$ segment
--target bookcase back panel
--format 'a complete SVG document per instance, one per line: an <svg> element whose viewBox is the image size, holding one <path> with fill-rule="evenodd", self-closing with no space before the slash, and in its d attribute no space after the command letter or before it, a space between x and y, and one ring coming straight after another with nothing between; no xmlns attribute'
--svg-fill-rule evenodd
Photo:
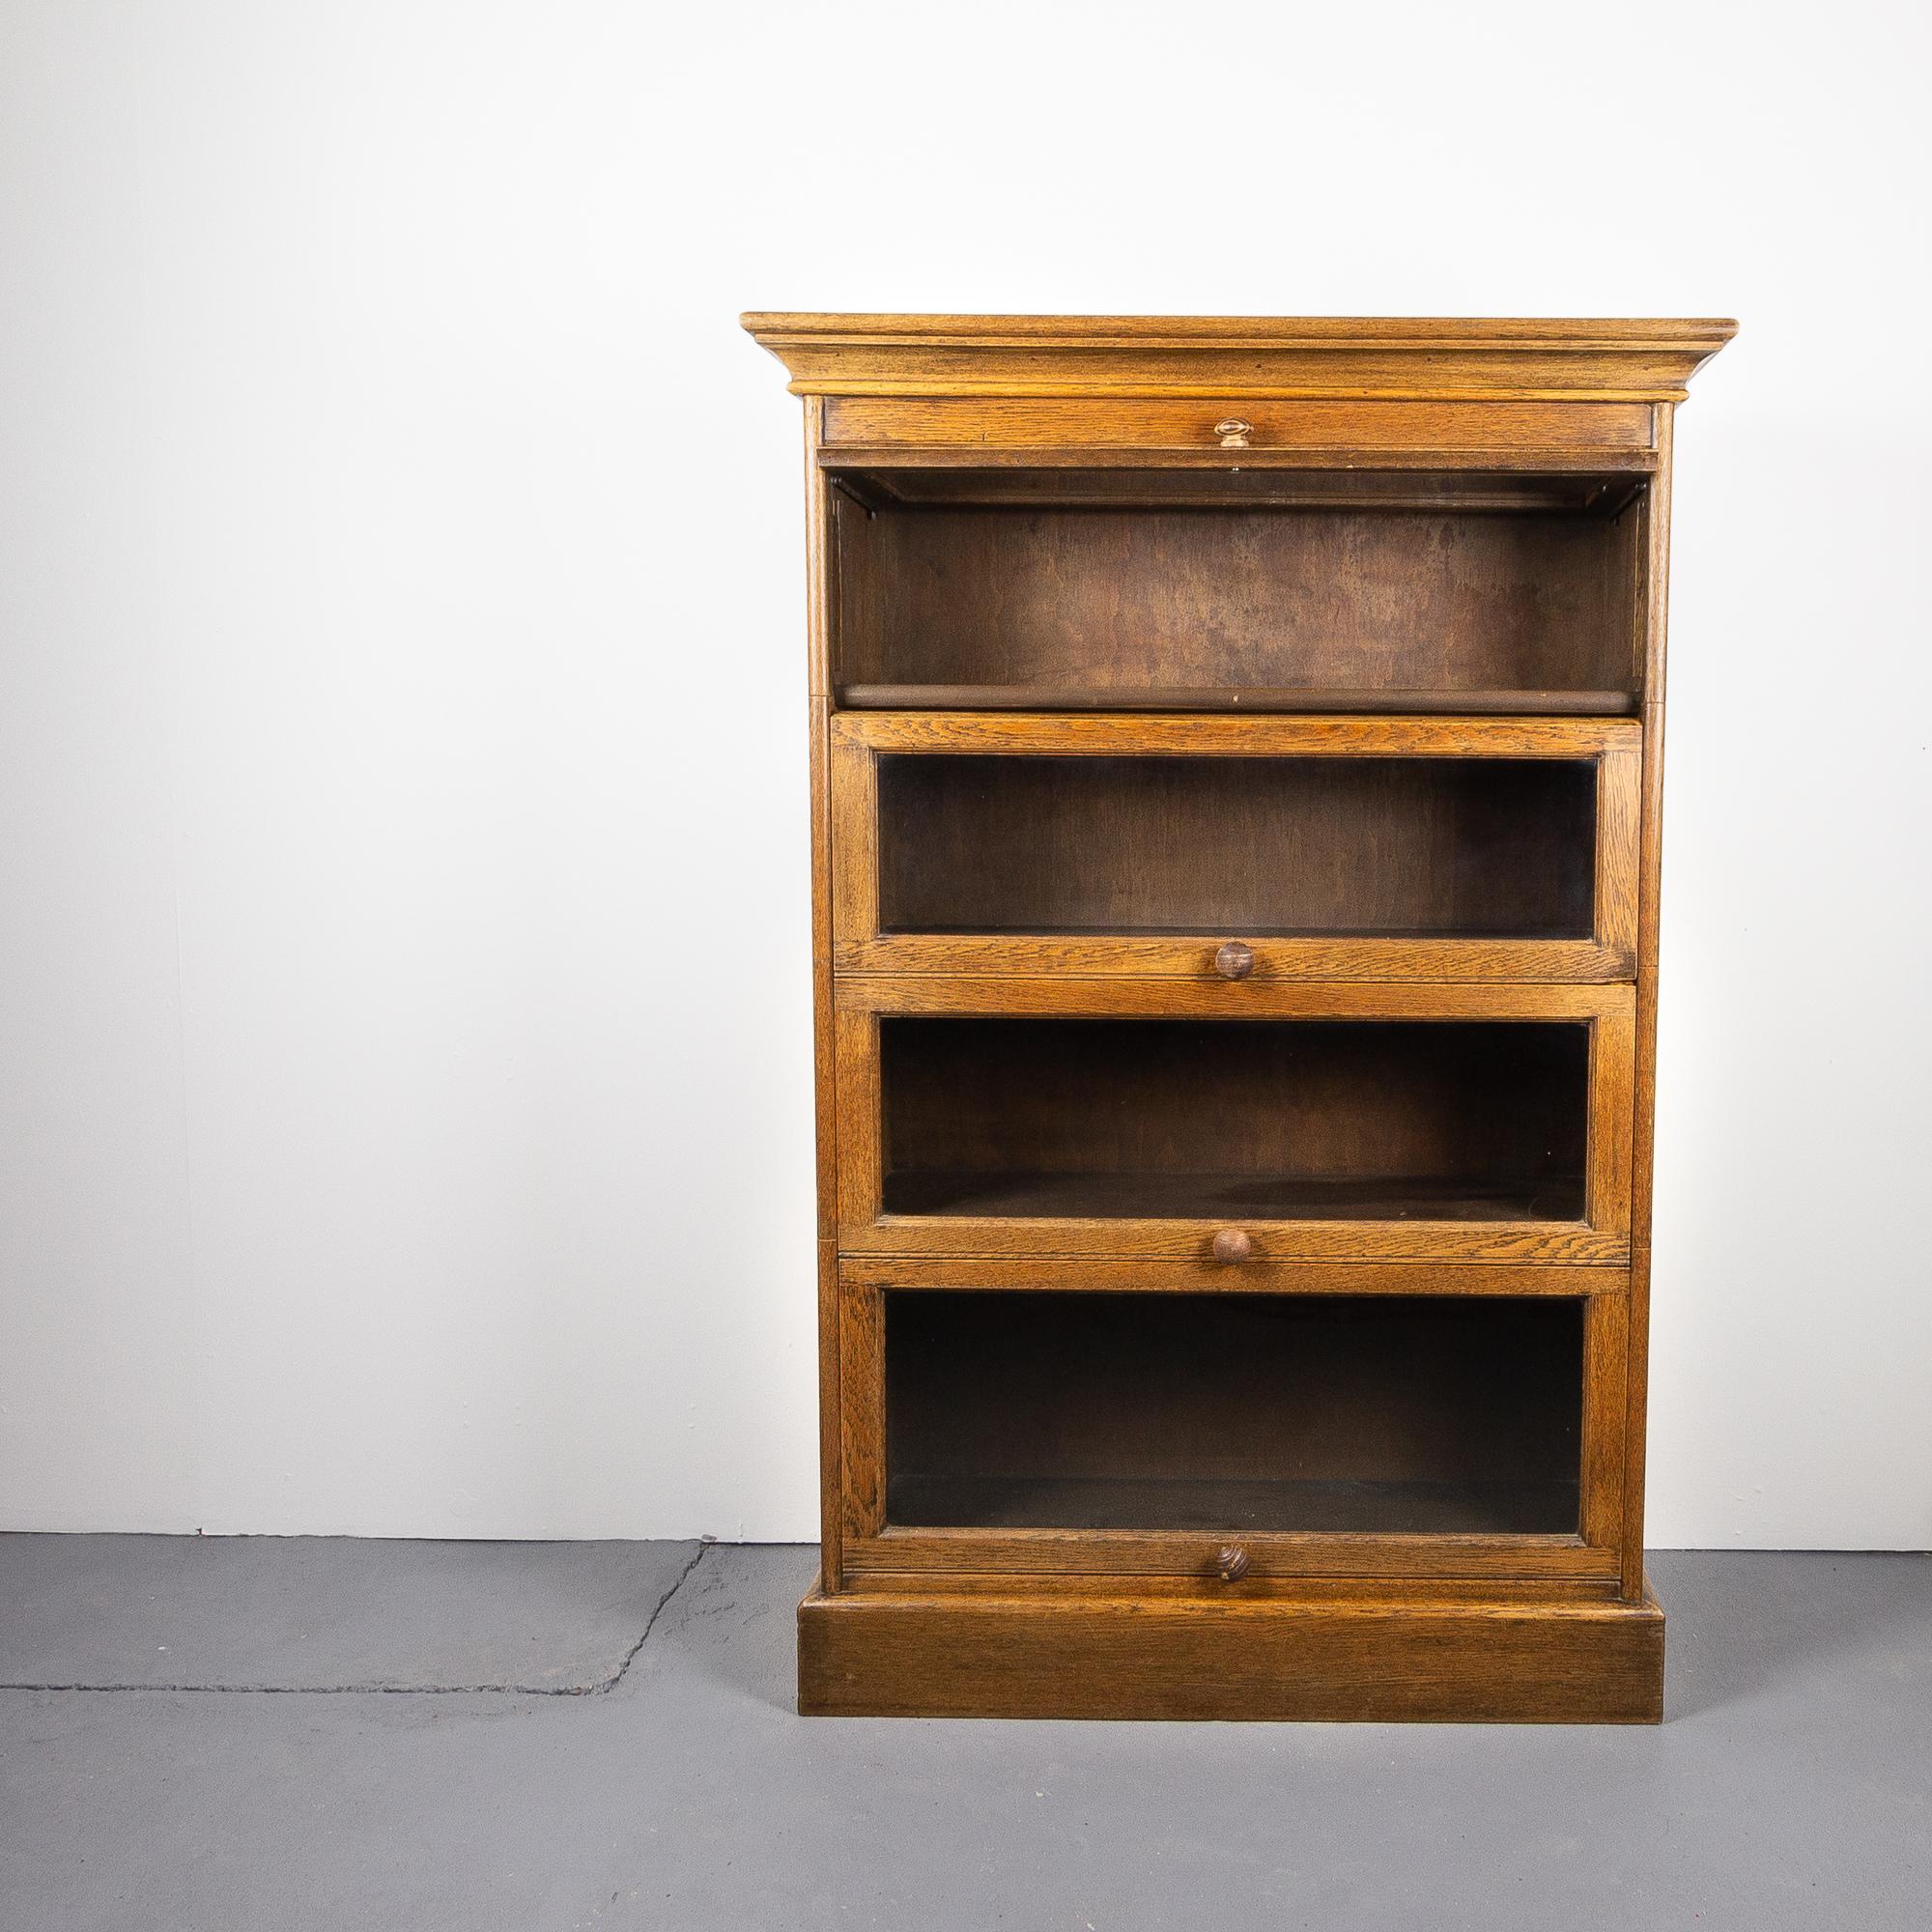
<svg viewBox="0 0 1932 1932"><path fill-rule="evenodd" d="M1233 1531L1576 1532L1578 1524L1583 1306L1576 1299L924 1292L885 1296L887 1521L906 1526Z"/></svg>
<svg viewBox="0 0 1932 1932"><path fill-rule="evenodd" d="M1588 1028L1573 1024L1037 1019L886 1018L879 1027L884 1209L891 1215L1579 1221L1584 1212L1588 1109Z"/></svg>
<svg viewBox="0 0 1932 1932"><path fill-rule="evenodd" d="M1239 933L1586 937L1593 931L1596 767L1583 760L915 756L880 759L877 812L879 928L885 933Z"/></svg>
<svg viewBox="0 0 1932 1932"><path fill-rule="evenodd" d="M1316 694L1400 705L1455 698L1533 709L1630 710L1636 689L1631 622L1637 516L1366 510L996 507L865 507L839 497L836 506L838 606L833 679L847 702L919 702L918 693L981 694L984 701L1043 705L1212 701L1215 692L1293 707Z"/></svg>

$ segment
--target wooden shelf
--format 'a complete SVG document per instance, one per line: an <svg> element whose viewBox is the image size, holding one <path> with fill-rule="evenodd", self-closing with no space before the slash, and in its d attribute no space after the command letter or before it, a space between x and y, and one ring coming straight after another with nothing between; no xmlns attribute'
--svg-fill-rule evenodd
<svg viewBox="0 0 1932 1932"><path fill-rule="evenodd" d="M1580 1308L1546 1298L1323 1297L888 1291L884 1328L889 1414L886 1528L1462 1535L1576 1535L1579 1520Z"/></svg>
<svg viewBox="0 0 1932 1932"><path fill-rule="evenodd" d="M1527 1179L1515 1183L1398 1179L1314 1180L1237 1173L1174 1174L1067 1174L952 1172L890 1174L884 1184L884 1208L889 1214L991 1218L1100 1219L1167 1218L1222 1222L1266 1220L1379 1221L1581 1222L1584 1199L1583 1178Z"/></svg>
<svg viewBox="0 0 1932 1932"><path fill-rule="evenodd" d="M1118 708L1619 713L1631 711L1639 673L1629 632L1643 518L1542 508L1503 516L1468 507L1350 502L1274 504L860 503L835 492L829 534L836 555L831 682L844 703L1051 709Z"/></svg>
<svg viewBox="0 0 1932 1932"><path fill-rule="evenodd" d="M894 1526L946 1528L1046 1528L1218 1533L1509 1534L1573 1534L1577 1526L1578 1486L1573 1479L1520 1482L1307 1481L1226 1478L923 1477L895 1477L888 1490L887 1520Z"/></svg>
<svg viewBox="0 0 1932 1932"><path fill-rule="evenodd" d="M1118 689L1039 685L848 684L837 689L837 703L850 710L977 711L1054 711L1348 713L1365 715L1573 716L1634 716L1638 701L1632 692L1604 690L1498 690L1305 688L1298 687Z"/></svg>

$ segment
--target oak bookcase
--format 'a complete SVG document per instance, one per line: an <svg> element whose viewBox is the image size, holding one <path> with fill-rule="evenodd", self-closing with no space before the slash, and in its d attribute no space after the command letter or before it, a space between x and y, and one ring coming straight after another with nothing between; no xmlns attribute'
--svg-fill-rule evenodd
<svg viewBox="0 0 1932 1932"><path fill-rule="evenodd" d="M1666 553L1673 417L1690 375L1734 332L1729 321L1204 320L754 314L745 323L805 400L818 1146L822 1576L800 1609L799 1708L832 1714L1654 1721L1662 1715L1663 1616L1643 1577L1643 1479Z"/></svg>

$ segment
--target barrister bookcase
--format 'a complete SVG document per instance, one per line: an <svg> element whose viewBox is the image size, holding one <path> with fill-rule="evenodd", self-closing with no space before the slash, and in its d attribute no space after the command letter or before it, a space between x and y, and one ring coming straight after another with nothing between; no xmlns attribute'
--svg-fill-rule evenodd
<svg viewBox="0 0 1932 1932"><path fill-rule="evenodd" d="M753 314L745 327L784 362L805 407L817 1094L823 1572L799 1612L799 1708L810 1714L1653 1721L1662 1713L1663 1613L1644 1581L1643 1487L1666 562L1673 419L1691 373L1733 333L1729 321L1200 320Z"/></svg>

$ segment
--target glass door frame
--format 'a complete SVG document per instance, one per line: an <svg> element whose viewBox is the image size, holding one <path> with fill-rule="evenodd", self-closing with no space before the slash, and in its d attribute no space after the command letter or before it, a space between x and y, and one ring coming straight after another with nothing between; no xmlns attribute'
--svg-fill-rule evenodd
<svg viewBox="0 0 1932 1932"><path fill-rule="evenodd" d="M833 964L840 974L1017 976L1044 974L1218 980L1217 952L1229 940L1249 944L1249 980L1381 980L1605 983L1634 979L1641 792L1641 726L1634 719L1555 719L874 712L834 714L830 727ZM1264 937L1234 931L1156 936L892 933L880 931L879 758L886 755L1546 759L1595 764L1594 932L1578 938L1310 936Z"/></svg>

